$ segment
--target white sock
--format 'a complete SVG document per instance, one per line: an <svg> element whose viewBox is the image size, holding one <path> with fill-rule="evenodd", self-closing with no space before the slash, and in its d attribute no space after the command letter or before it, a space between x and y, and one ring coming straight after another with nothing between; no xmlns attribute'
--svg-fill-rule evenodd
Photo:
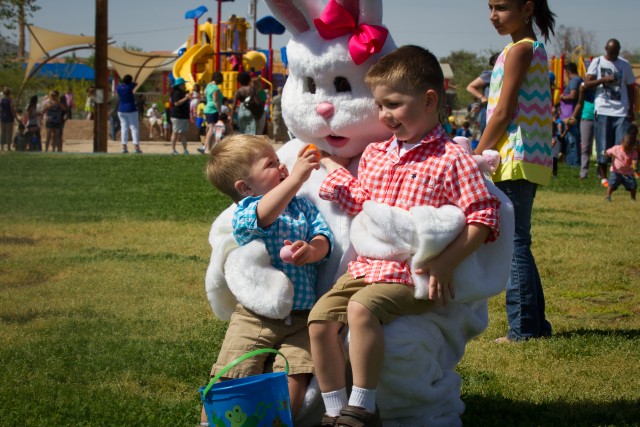
<svg viewBox="0 0 640 427"><path fill-rule="evenodd" d="M376 395L376 389L365 389L353 386L351 394L349 401L349 405L364 408L368 412L375 413L376 409L375 403Z"/></svg>
<svg viewBox="0 0 640 427"><path fill-rule="evenodd" d="M347 405L348 400L347 396L346 387L339 390L326 393L321 393L324 402L327 415L334 417L340 415L340 411Z"/></svg>

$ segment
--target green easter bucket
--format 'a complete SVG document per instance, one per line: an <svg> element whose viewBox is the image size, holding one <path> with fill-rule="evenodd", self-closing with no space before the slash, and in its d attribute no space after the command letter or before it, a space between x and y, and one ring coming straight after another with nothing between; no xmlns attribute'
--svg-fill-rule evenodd
<svg viewBox="0 0 640 427"><path fill-rule="evenodd" d="M210 426L223 427L245 427L272 426L293 427L293 422L290 407L290 401L287 378L289 367L285 356L278 351L270 348L263 348L248 353L236 359L224 367L206 386L200 387L199 391ZM285 358L286 366L285 372L275 372L217 382L229 370L246 359L263 353L274 353Z"/></svg>

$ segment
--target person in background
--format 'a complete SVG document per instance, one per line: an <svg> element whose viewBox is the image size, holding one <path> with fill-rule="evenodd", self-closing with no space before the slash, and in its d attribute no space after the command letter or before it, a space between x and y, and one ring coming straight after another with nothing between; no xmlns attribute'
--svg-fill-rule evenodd
<svg viewBox="0 0 640 427"><path fill-rule="evenodd" d="M45 151L48 151L50 144L52 147L52 151L62 151L62 132L64 109L65 108L60 101L59 92L53 89L49 94L48 101L44 104L43 113L45 120L46 136Z"/></svg>
<svg viewBox="0 0 640 427"><path fill-rule="evenodd" d="M42 151L41 142L41 133L42 113L38 106L38 99L37 95L33 95L30 99L26 109L23 114L22 120L25 125L27 130L28 150L31 151Z"/></svg>
<svg viewBox="0 0 640 427"><path fill-rule="evenodd" d="M197 151L202 154L205 154L206 150L206 146L205 144L206 140L207 128L206 119L204 111L206 106L206 102L204 96L200 101L197 108L197 115L195 124L199 134L201 146L197 148Z"/></svg>
<svg viewBox="0 0 640 427"><path fill-rule="evenodd" d="M256 120L256 134L261 135L265 134L267 118L267 110L266 108L268 100L268 95L266 90L264 89L261 77L258 73L250 73L251 80L251 84L255 93L256 93L260 104L262 108L262 112L258 116L254 116Z"/></svg>
<svg viewBox="0 0 640 427"><path fill-rule="evenodd" d="M631 124L623 138L622 143L608 149L604 154L605 157L613 159L610 171L606 200L610 202L612 193L622 184L626 190L630 192L631 200L635 202L636 198L637 184L634 175L635 170L638 165L638 152L636 148L636 141L638 134L638 129L635 124Z"/></svg>
<svg viewBox="0 0 640 427"><path fill-rule="evenodd" d="M455 136L460 136L465 137L470 139L472 135L471 131L470 130L470 125L469 121L464 121L461 128L458 128Z"/></svg>
<svg viewBox="0 0 640 427"><path fill-rule="evenodd" d="M565 122L559 117L559 108L554 107L552 111L552 117L554 129L553 130L552 152L553 162L552 171L552 175L554 178L557 177L558 166L558 162L561 151L567 132L567 126Z"/></svg>
<svg viewBox="0 0 640 427"><path fill-rule="evenodd" d="M67 99L64 94L59 96L59 100L62 107L62 125L60 131L60 137L59 141L60 145L58 151L62 151L63 146L64 142L64 130L66 123L69 119L69 108L67 104Z"/></svg>
<svg viewBox="0 0 640 427"><path fill-rule="evenodd" d="M85 109L85 114L86 120L93 120L95 115L95 106L96 102L95 95L95 87L93 86L88 87L86 92Z"/></svg>
<svg viewBox="0 0 640 427"><path fill-rule="evenodd" d="M139 117L139 121L143 121L146 110L146 99L144 95L142 94L138 94L135 101L136 107Z"/></svg>
<svg viewBox="0 0 640 427"><path fill-rule="evenodd" d="M67 112L67 119L73 119L73 113L75 110L75 106L72 87L68 86L65 94L64 95L65 101L68 109Z"/></svg>
<svg viewBox="0 0 640 427"><path fill-rule="evenodd" d="M171 113L171 107L170 102L165 102L164 106L163 119L163 123L164 137L165 141L171 141L172 136Z"/></svg>
<svg viewBox="0 0 640 427"><path fill-rule="evenodd" d="M202 98L202 95L200 91L200 86L196 83L194 83L191 89L189 106L190 114L190 122L195 124L198 116L197 111L198 106Z"/></svg>
<svg viewBox="0 0 640 427"><path fill-rule="evenodd" d="M251 84L252 80L250 74L246 72L242 72L237 75L237 80L240 86L236 91L232 103L230 118L232 125L236 125L239 133L246 134L257 134L257 120L249 109L245 103L245 101L249 96L253 95L253 88Z"/></svg>
<svg viewBox="0 0 640 427"><path fill-rule="evenodd" d="M186 89L186 85L184 79L180 77L174 81L174 83L171 95L171 113L172 135L171 139L172 149L172 154L177 154L176 145L178 139L181 141L185 155L189 154L187 147L187 134L190 122L189 120L190 114L190 96Z"/></svg>
<svg viewBox="0 0 640 427"><path fill-rule="evenodd" d="M552 111L548 59L544 44L537 40L534 24L546 41L554 33L555 15L549 8L547 0L526 1L522 0L489 0L490 21L500 36L508 36L512 41L504 49L496 61L491 79L489 101L487 108L487 125L474 152L481 155L484 150L493 149L501 153L501 162L492 177L497 187L507 195L513 204L515 222L514 245L511 272L506 289L506 309L509 328L506 336L496 339L497 343L513 342L552 335L552 325L546 318L544 292L535 259L531 250L531 221L533 205L538 185L547 185L552 177Z"/></svg>
<svg viewBox="0 0 640 427"><path fill-rule="evenodd" d="M15 136L14 135L13 143L15 151L26 151L28 147L28 142L26 132L26 128L24 124L20 122L18 125L18 130Z"/></svg>
<svg viewBox="0 0 640 427"><path fill-rule="evenodd" d="M118 107L118 113L121 129L121 137L122 153L125 154L129 152L127 147L129 136L129 132L131 132L135 153L142 154L140 147L139 126L139 117L134 94L134 90L137 85L133 80L132 76L128 74L123 77L120 84L117 85L116 90L119 100Z"/></svg>
<svg viewBox="0 0 640 427"><path fill-rule="evenodd" d="M567 133L565 138L566 144L566 149L564 159L566 164L570 166L579 166L580 162L580 130L579 115L575 114L578 102L579 90L582 83L582 79L579 75L576 63L570 62L565 65L565 77L564 75L565 85L564 92L560 97L560 108L559 117L568 125Z"/></svg>
<svg viewBox="0 0 640 427"><path fill-rule="evenodd" d="M218 120L214 126L214 146L221 142L224 137L230 133L228 122L228 117L226 113L219 113Z"/></svg>
<svg viewBox="0 0 640 427"><path fill-rule="evenodd" d="M149 135L150 139L154 139L154 129L156 129L157 133L160 137L162 139L164 135L162 124L162 115L158 109L157 103L153 103L151 107L147 111L146 115L149 123Z"/></svg>
<svg viewBox="0 0 640 427"><path fill-rule="evenodd" d="M489 64L490 68L481 72L477 78L470 82L466 89L471 95L480 100L481 105L477 120L478 120L480 127L480 137L486 126L486 114L489 92L489 88L492 71L500 52L497 52L492 55L489 60Z"/></svg>
<svg viewBox="0 0 640 427"><path fill-rule="evenodd" d="M209 153L214 143L214 132L213 127L217 121L222 108L222 103L223 97L220 86L223 82L223 76L221 72L215 71L212 77L212 81L208 83L205 89L205 97L206 105L204 111L207 127L205 139L205 151Z"/></svg>
<svg viewBox="0 0 640 427"><path fill-rule="evenodd" d="M120 129L120 121L118 115L118 109L119 99L116 93L114 91L110 97L108 101L109 115L109 133L111 141L117 141L117 134Z"/></svg>
<svg viewBox="0 0 640 427"><path fill-rule="evenodd" d="M588 68L585 80L585 89L596 89L594 105L596 114L595 132L598 172L602 186L608 186L607 170L608 158L602 154L614 145L619 145L630 124L635 121L635 93L634 89L635 77L628 61L619 56L621 47L619 41L611 38L606 44L605 48L606 54L593 59Z"/></svg>
<svg viewBox="0 0 640 427"><path fill-rule="evenodd" d="M580 150L581 154L580 179L583 180L587 178L590 164L590 160L593 148L595 121L595 90L591 89L587 89L584 82L582 82L578 94L578 101L573 116L576 120L580 117Z"/></svg>
<svg viewBox="0 0 640 427"><path fill-rule="evenodd" d="M4 97L0 101L0 150L4 151L5 145L7 151L11 151L11 148L13 137L14 126L17 119L17 115L14 101L12 97L11 90L8 86L3 88Z"/></svg>

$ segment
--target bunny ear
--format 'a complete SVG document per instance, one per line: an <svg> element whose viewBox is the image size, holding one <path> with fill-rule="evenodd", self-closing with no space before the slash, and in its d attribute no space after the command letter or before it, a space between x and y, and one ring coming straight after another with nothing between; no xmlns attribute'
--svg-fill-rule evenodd
<svg viewBox="0 0 640 427"><path fill-rule="evenodd" d="M287 29L295 36L310 30L313 20L321 15L324 5L323 0L265 0L265 2L277 19L284 24Z"/></svg>
<svg viewBox="0 0 640 427"><path fill-rule="evenodd" d="M337 0L341 5L351 12L352 16L356 17L358 24L381 25L382 23L382 0Z"/></svg>

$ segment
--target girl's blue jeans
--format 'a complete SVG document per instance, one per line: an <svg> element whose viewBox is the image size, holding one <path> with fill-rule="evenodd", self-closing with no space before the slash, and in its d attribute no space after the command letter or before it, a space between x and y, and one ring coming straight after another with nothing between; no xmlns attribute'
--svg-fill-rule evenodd
<svg viewBox="0 0 640 427"><path fill-rule="evenodd" d="M515 220L514 247L511 265L511 271L506 290L506 309L509 328L507 338L516 341L551 335L552 328L545 316L545 300L539 273L531 249L531 217L533 204L538 184L522 179L521 180L497 182L496 186L506 194L513 204Z"/></svg>

